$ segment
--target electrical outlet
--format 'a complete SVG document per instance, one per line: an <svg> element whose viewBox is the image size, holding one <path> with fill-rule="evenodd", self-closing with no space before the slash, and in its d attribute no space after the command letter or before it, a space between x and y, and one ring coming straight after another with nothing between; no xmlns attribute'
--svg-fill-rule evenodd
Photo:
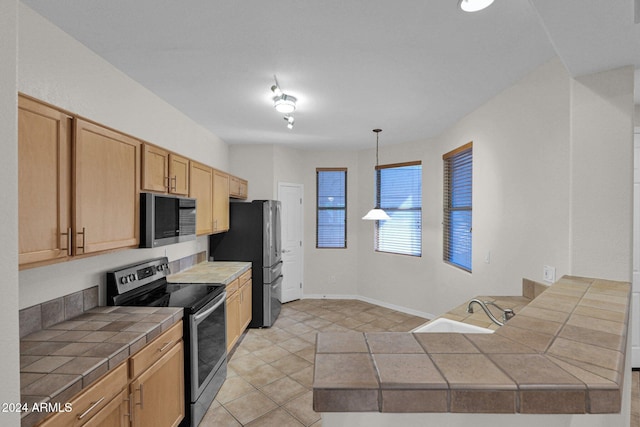
<svg viewBox="0 0 640 427"><path fill-rule="evenodd" d="M487 264L490 264L491 260L491 253L489 250L486 254L484 262Z"/></svg>
<svg viewBox="0 0 640 427"><path fill-rule="evenodd" d="M335 284L336 282L336 276L334 275L330 275L329 278L329 283L331 284Z"/></svg>
<svg viewBox="0 0 640 427"><path fill-rule="evenodd" d="M544 267L543 265L543 281L551 283L555 282L555 277L556 271L555 267L545 265Z"/></svg>

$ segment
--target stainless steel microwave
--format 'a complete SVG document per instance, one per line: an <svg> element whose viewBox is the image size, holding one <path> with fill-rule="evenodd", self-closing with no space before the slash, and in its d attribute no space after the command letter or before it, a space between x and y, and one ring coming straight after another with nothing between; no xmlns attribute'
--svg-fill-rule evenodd
<svg viewBox="0 0 640 427"><path fill-rule="evenodd" d="M196 239L196 199L190 198L143 192L140 196L140 248L147 248L157 247Z"/></svg>

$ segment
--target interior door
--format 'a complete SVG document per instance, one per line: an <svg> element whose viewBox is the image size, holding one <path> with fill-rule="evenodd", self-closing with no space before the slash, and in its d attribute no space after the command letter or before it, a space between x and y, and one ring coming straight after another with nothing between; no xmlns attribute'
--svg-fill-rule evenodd
<svg viewBox="0 0 640 427"><path fill-rule="evenodd" d="M302 298L303 268L303 207L302 203L303 197L303 184L282 183L278 183L278 198L281 202L281 224L282 232L281 237L283 269L283 278L281 290L281 300L283 303Z"/></svg>

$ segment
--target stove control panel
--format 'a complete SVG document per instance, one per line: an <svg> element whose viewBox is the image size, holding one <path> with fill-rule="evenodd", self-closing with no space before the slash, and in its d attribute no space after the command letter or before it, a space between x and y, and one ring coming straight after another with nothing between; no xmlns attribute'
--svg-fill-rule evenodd
<svg viewBox="0 0 640 427"><path fill-rule="evenodd" d="M162 257L139 263L129 265L107 273L107 299L108 299L151 283L157 280L162 279L169 275L170 271L167 257Z"/></svg>

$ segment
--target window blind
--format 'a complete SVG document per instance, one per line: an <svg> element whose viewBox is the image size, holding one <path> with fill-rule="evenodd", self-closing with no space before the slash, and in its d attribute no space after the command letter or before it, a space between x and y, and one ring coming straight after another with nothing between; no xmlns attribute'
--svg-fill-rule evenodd
<svg viewBox="0 0 640 427"><path fill-rule="evenodd" d="M376 221L376 251L416 256L421 256L421 246L422 240L421 231L422 209L422 175L421 162L406 163L380 166L376 167L376 196L380 207L390 216L391 220Z"/></svg>
<svg viewBox="0 0 640 427"><path fill-rule="evenodd" d="M319 168L316 170L317 178L317 210L316 233L316 248L346 248L346 198L347 168L335 168L327 169Z"/></svg>
<svg viewBox="0 0 640 427"><path fill-rule="evenodd" d="M444 168L443 237L443 257L444 261L467 271L472 272L472 169L473 163L471 142L457 149L443 155Z"/></svg>

